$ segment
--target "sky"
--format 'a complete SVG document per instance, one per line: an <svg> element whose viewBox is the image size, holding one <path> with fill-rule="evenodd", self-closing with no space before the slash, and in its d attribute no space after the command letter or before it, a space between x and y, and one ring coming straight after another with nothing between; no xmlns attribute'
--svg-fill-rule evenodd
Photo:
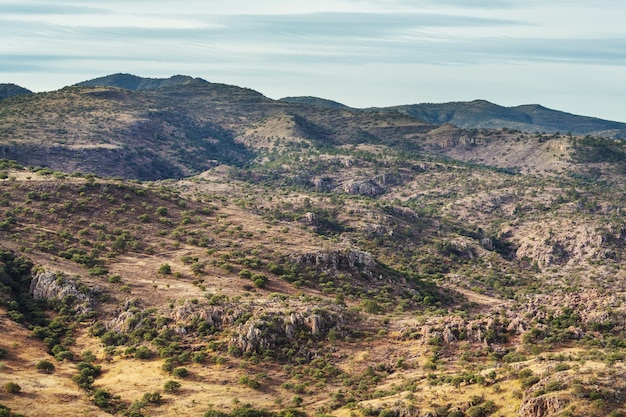
<svg viewBox="0 0 626 417"><path fill-rule="evenodd" d="M622 0L351 0L219 0L188 1L134 0L30 1L0 0L0 83L14 83L35 91L50 91L85 80L119 72L148 77L168 77L179 73L217 82L252 88L273 99L289 96L318 96L356 107L387 106L429 102L433 103L482 99L506 106L537 104L570 113L626 122L626 3Z"/></svg>

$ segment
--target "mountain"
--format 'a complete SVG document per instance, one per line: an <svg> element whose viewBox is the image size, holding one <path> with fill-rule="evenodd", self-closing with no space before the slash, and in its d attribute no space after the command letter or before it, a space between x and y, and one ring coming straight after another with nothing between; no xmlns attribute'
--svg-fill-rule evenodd
<svg viewBox="0 0 626 417"><path fill-rule="evenodd" d="M539 105L525 105L513 107L504 107L482 100L477 100L469 102L455 102L438 104L426 103L392 107L390 108L419 118L433 124L440 124L449 123L459 127L470 129L477 128L484 128L497 129L504 128L520 130L526 132L562 133L569 132L575 135L597 135L622 139L626 139L626 123L608 121L596 118L575 115L546 108Z"/></svg>
<svg viewBox="0 0 626 417"><path fill-rule="evenodd" d="M0 100L1 100L18 95L32 94L32 91L14 84L0 84Z"/></svg>
<svg viewBox="0 0 626 417"><path fill-rule="evenodd" d="M78 83L75 85L89 87L102 86L117 87L130 90L156 89L169 87L187 83L195 80L198 81L204 81L199 78L195 79L189 76L177 75L167 78L146 78L128 74L118 73Z"/></svg>
<svg viewBox="0 0 626 417"><path fill-rule="evenodd" d="M174 416L189 417L496 416L544 417L554 415L613 416L626 414L626 256L626 142L603 137L530 133L510 129L462 128L449 124L434 124L394 109L356 109L272 100L253 90L191 78L170 86L135 90L113 86L75 86L0 101L0 280L0 415Z"/></svg>
<svg viewBox="0 0 626 417"><path fill-rule="evenodd" d="M300 96L296 97L285 97L278 100L280 101L295 104L310 105L323 107L338 108L349 108L349 107L341 103L331 100L316 97L306 96Z"/></svg>

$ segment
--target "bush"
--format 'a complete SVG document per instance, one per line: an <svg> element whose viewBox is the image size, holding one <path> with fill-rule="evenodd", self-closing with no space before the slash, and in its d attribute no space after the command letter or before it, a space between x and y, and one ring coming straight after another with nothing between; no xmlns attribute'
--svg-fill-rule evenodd
<svg viewBox="0 0 626 417"><path fill-rule="evenodd" d="M540 377L536 375L531 375L531 376L524 378L521 382L522 389L523 388L528 388L532 386L540 381Z"/></svg>
<svg viewBox="0 0 626 417"><path fill-rule="evenodd" d="M173 393L178 392L181 386L182 385L178 382L173 380L168 380L164 385L164 391L169 393Z"/></svg>
<svg viewBox="0 0 626 417"><path fill-rule="evenodd" d="M380 311L380 307L376 301L372 300L365 300L361 302L361 306L365 311L366 312L370 314L376 314Z"/></svg>
<svg viewBox="0 0 626 417"><path fill-rule="evenodd" d="M248 386L250 388L257 390L261 387L261 385L257 380L250 378L247 376L243 376L239 379L240 384Z"/></svg>
<svg viewBox="0 0 626 417"><path fill-rule="evenodd" d="M8 354L8 350L6 348L0 347L0 359L5 359Z"/></svg>
<svg viewBox="0 0 626 417"><path fill-rule="evenodd" d="M229 417L229 415L223 412L216 410L211 409L205 413L203 417Z"/></svg>
<svg viewBox="0 0 626 417"><path fill-rule="evenodd" d="M521 370L520 370L517 375L517 378L521 380L529 377L533 375L533 371L529 368L525 368Z"/></svg>
<svg viewBox="0 0 626 417"><path fill-rule="evenodd" d="M175 368L172 372L172 376L180 378L184 378L188 376L189 375L189 371L186 368L182 367L177 367L179 368Z"/></svg>
<svg viewBox="0 0 626 417"><path fill-rule="evenodd" d="M172 274L171 266L167 263L165 263L161 265L158 270L158 274L164 275L168 275Z"/></svg>
<svg viewBox="0 0 626 417"><path fill-rule="evenodd" d="M242 269L239 273L238 276L245 279L249 279L252 277L252 273L250 270L246 269Z"/></svg>
<svg viewBox="0 0 626 417"><path fill-rule="evenodd" d="M253 277L253 281L254 285L258 288L265 288L268 282L268 278L264 275L256 275L254 276Z"/></svg>
<svg viewBox="0 0 626 417"><path fill-rule="evenodd" d="M55 371L55 367L53 363L47 360L41 360L36 364L36 368L39 372L47 374L51 374Z"/></svg>
<svg viewBox="0 0 626 417"><path fill-rule="evenodd" d="M504 362L508 363L512 363L526 361L527 359L524 355L518 352L510 352L505 355L502 358Z"/></svg>
<svg viewBox="0 0 626 417"><path fill-rule="evenodd" d="M99 389L95 392L94 397L94 403L100 408L105 409L109 407L112 396L109 392L103 389Z"/></svg>
<svg viewBox="0 0 626 417"><path fill-rule="evenodd" d="M121 280L121 276L116 274L117 275L113 275L109 278L108 282L112 284L119 283Z"/></svg>
<svg viewBox="0 0 626 417"><path fill-rule="evenodd" d="M134 353L134 357L137 359L150 359L154 356L154 352L148 348L144 346L139 346Z"/></svg>
<svg viewBox="0 0 626 417"><path fill-rule="evenodd" d="M4 386L6 392L10 394L17 394L21 391L21 387L19 384L12 382L6 382Z"/></svg>

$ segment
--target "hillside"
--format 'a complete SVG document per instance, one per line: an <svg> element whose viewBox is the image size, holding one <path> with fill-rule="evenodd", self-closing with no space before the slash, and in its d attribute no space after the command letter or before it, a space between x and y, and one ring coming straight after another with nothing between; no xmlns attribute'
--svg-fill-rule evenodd
<svg viewBox="0 0 626 417"><path fill-rule="evenodd" d="M0 235L0 327L5 337L0 343L0 404L25 416L87 415L243 417L331 416L618 416L626 412L625 276L626 144L606 138L525 133L508 129L468 129L428 123L410 115L384 109L361 110L275 101L251 90L189 78L180 84L137 90L108 86L73 86L54 92L15 97L0 101Z"/></svg>

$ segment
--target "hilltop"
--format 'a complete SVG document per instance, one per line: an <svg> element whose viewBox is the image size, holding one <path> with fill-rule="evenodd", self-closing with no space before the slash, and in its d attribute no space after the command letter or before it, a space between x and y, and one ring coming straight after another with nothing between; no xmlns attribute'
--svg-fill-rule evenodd
<svg viewBox="0 0 626 417"><path fill-rule="evenodd" d="M0 102L0 247L0 327L5 337L0 343L0 404L26 416L88 415L243 417L332 416L616 416L626 412L624 252L626 242L625 144L606 137L532 133L509 129L466 128L436 123L391 109L353 109L314 100L274 101L253 90L183 76L170 84L117 74L100 80L120 85L69 86L58 91L13 97Z"/></svg>
<svg viewBox="0 0 626 417"><path fill-rule="evenodd" d="M32 91L14 84L0 84L0 100L8 98L19 95L30 94L32 93Z"/></svg>

